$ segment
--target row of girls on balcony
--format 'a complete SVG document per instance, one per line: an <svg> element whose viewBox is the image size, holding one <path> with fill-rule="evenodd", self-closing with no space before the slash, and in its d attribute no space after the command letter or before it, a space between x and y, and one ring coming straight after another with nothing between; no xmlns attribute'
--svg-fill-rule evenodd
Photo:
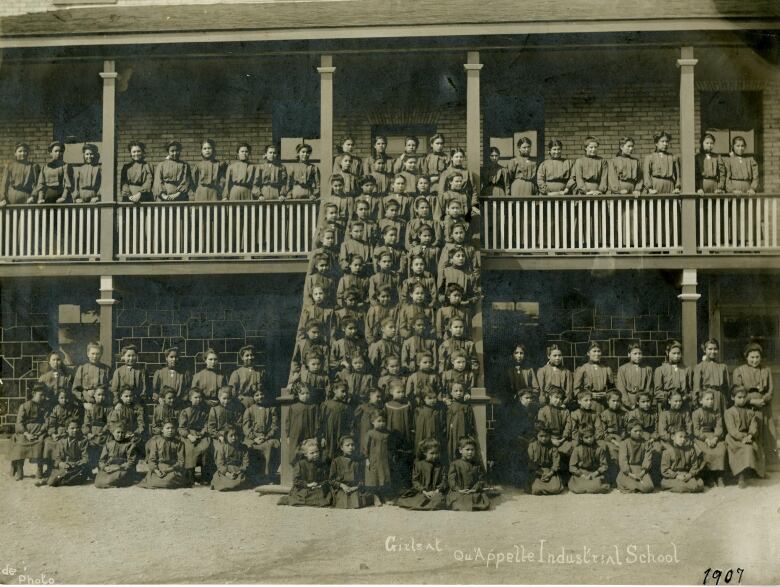
<svg viewBox="0 0 780 587"><path fill-rule="evenodd" d="M166 144L166 158L155 165L146 160L146 147L141 141L132 141L126 146L131 160L121 168L120 188L122 200L131 202L192 200L197 201L315 199L320 195L320 169L310 162L312 147L304 143L296 146L297 162L285 166L279 161L277 148L273 145L265 146L260 163L252 162L252 146L244 142L237 147L234 159L230 162L218 160L215 141L206 138L201 145L201 160L193 164L181 160L182 144L175 140ZM405 152L395 160L386 154L387 139L382 136L376 137L371 157L364 160L353 152L354 140L349 136L343 140L333 164L333 173L343 178L345 195L353 197L359 195L361 179L371 177L376 185L376 195L381 196L391 191L391 186L397 176L402 175L406 179L405 194L416 193L418 176L428 178L432 194L444 191L449 169L465 174L465 154L461 148L447 154L444 149L445 136L438 134L431 139L431 151L423 156L416 153L419 142L416 137L407 137ZM92 202L100 200L101 172L97 145L89 144L83 146L84 165L74 166L63 162L65 145L57 140L49 145L49 161L42 167L30 160L30 146L19 142L14 149L14 161L7 166L0 190L0 204ZM468 176L465 186L471 190L474 183Z"/></svg>
<svg viewBox="0 0 780 587"><path fill-rule="evenodd" d="M589 135L584 142L584 156L576 159L565 159L561 140L553 139L547 145L548 157L539 165L530 155L533 145L531 140L523 136L517 143L517 156L505 167L499 163L501 152L496 147L490 148L490 162L482 170L482 195L489 197L582 194L586 195L621 194L678 194L681 190L680 162L677 156L670 153L671 135L665 131L654 135L655 150L641 161L634 156L635 142L631 137L621 137L618 151L612 159L604 159L599 154L599 140ZM742 135L732 138L730 155L722 157L714 152L715 138L711 133L702 135L700 151L695 157L696 189L698 193L755 194L758 188L759 168L754 158L745 154L747 143Z"/></svg>

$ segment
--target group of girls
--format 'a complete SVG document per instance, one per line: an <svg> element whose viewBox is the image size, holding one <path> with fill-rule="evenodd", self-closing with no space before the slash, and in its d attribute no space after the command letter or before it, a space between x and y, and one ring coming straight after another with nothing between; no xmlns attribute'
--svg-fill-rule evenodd
<svg viewBox="0 0 780 587"><path fill-rule="evenodd" d="M11 453L12 474L16 480L23 480L25 459L37 464L37 485L55 486L81 484L94 480L96 488L123 487L140 483L141 487L170 489L190 486L196 479L196 468L200 467L199 482L219 491L229 491L276 480L280 450L278 409L266 395L263 384L264 372L254 365L255 351L250 344L239 351L241 365L226 378L219 370L217 353L211 349L204 354L205 367L194 375L181 368L177 348L166 349L166 365L156 371L149 382L144 368L138 364L138 352L133 344L121 350L121 363L113 370L101 362L103 346L93 342L87 346L88 361L72 371L65 368L61 353L54 351L48 357L49 369L33 387L30 400L22 404L17 415ZM136 464L145 456L148 472L143 479L137 473ZM155 405L149 422L144 411L149 401Z"/></svg>
<svg viewBox="0 0 780 587"><path fill-rule="evenodd" d="M599 140L591 135L584 140L584 156L574 159L565 159L561 140L553 139L547 143L547 158L539 164L531 157L532 141L524 136L517 141L517 156L509 161L506 167L500 163L501 152L492 146L489 155L490 161L482 170L481 195L487 197L528 197L536 195L602 195L679 194L681 189L680 159L669 151L672 138L668 132L660 132L654 135L655 150L641 161L633 155L636 141L630 137L620 138L618 151L612 159L604 159L599 154ZM722 157L714 152L715 138L710 132L702 136L699 153L695 156L696 189L698 194L721 193L752 195L758 190L759 174L758 164L752 156L746 155L747 142L743 136L733 136L729 156Z"/></svg>
<svg viewBox="0 0 780 587"><path fill-rule="evenodd" d="M719 360L719 343L711 338L702 345L703 360L691 369L682 363L682 344L672 340L666 347L666 361L655 369L645 364L640 344L629 345L627 362L619 367L616 375L602 360L602 350L598 342L590 344L586 361L572 373L564 366L562 350L554 344L547 348L548 363L536 371L524 365L525 347L519 343L513 351L513 365L507 369L500 388L503 393L497 429L499 453L496 458L506 477L542 496L563 492L567 482L569 490L576 493L606 493L615 485L623 492L652 492L656 486L678 492L702 492L706 482L723 487L727 465L741 488L753 477L764 477L767 460L776 461L777 441L771 406L773 391L771 369L763 363L763 348L754 342L744 348L745 363L730 372Z"/></svg>

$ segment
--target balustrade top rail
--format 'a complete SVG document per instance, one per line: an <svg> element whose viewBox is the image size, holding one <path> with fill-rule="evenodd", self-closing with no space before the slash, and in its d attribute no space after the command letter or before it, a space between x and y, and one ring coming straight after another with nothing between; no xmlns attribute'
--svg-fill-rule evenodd
<svg viewBox="0 0 780 587"><path fill-rule="evenodd" d="M115 260L148 260L285 258L302 259L313 250L319 200L255 200L249 201L64 204L29 204L0 206L0 262L89 261L101 258L101 236L113 235ZM486 253L496 255L599 254L764 253L780 253L780 194L686 194L608 195L597 196L541 195L526 198L486 197L481 199L482 246ZM694 232L695 250L683 250L683 236Z"/></svg>

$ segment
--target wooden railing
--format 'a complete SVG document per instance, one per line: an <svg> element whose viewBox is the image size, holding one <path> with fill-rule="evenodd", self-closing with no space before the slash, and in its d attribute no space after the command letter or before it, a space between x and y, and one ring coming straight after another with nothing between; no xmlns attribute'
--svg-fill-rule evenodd
<svg viewBox="0 0 780 587"><path fill-rule="evenodd" d="M754 196L710 195L699 198L697 202L698 234L698 250L705 253L718 252L780 252L780 239L778 221L778 213L780 206L780 195L772 194L759 194Z"/></svg>
<svg viewBox="0 0 780 587"><path fill-rule="evenodd" d="M233 257L244 258L278 256L304 256L313 249L313 238L317 216L317 203L310 201L269 202L220 202L210 203L188 202L159 202L144 204L121 204L117 206L116 250L118 259L180 258Z"/></svg>
<svg viewBox="0 0 780 587"><path fill-rule="evenodd" d="M89 204L62 204L45 206L32 204L7 206L0 208L0 259L6 261L47 260L51 261L64 260L91 260L99 257L101 226L99 208Z"/></svg>
<svg viewBox="0 0 780 587"><path fill-rule="evenodd" d="M486 198L481 201L483 224L483 249L488 252L503 252L537 254L542 253L556 253L633 252L682 253L681 232L681 212L679 198L674 196L643 196L638 198L622 196L542 196L530 198Z"/></svg>

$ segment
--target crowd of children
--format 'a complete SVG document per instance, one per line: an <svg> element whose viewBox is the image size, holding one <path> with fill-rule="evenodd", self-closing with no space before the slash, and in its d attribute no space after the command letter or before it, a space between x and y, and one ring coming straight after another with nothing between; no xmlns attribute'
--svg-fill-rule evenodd
<svg viewBox="0 0 780 587"><path fill-rule="evenodd" d="M744 348L745 363L729 373L725 364L718 362L719 343L711 338L702 345L703 360L692 369L682 364L682 344L673 340L666 346L666 361L654 370L643 362L642 348L636 343L628 349L628 361L614 374L609 366L603 364L601 347L595 342L589 346L587 361L572 373L563 365L563 352L554 344L547 348L548 363L536 371L524 365L525 347L518 344L513 353L514 365L508 369L501 387L503 405L496 427L499 439L497 459L505 477L539 495L559 494L566 488L575 493L606 493L616 486L620 491L650 493L657 487L677 492L701 492L706 483L723 487L727 468L742 488L751 477L764 477L767 460L775 462L777 440L771 407L773 388L770 368L762 364L763 348L754 342Z"/></svg>
<svg viewBox="0 0 780 587"><path fill-rule="evenodd" d="M475 206L478 195L487 197L579 194L588 195L618 194L627 195L681 193L680 161L669 152L672 136L661 131L654 136L655 150L641 161L633 155L635 142L631 137L621 137L617 154L609 160L598 156L599 140L589 135L584 141L584 156L574 159L565 159L561 140L549 140L546 159L540 163L531 158L532 141L524 136L517 143L517 155L505 166L500 163L501 153L495 146L489 150L489 161L482 169L480 186L465 168L465 153L460 147L446 152L443 134L431 136L429 152L419 152L419 140L413 136L406 137L404 151L394 159L387 154L387 138L376 136L370 155L364 159L355 153L353 137L344 137L333 165L333 178L339 178L340 213L354 211L355 197L366 196L370 216L378 220L377 207L383 207L379 198L393 193L399 202L398 217L414 221L415 197L442 194L449 190L461 193L462 207ZM209 201L285 200L316 199L320 197L320 167L310 162L312 147L304 142L296 146L296 162L282 165L276 145L265 145L260 162L252 162L252 147L245 142L237 146L233 161L219 161L215 142L206 138L201 145L201 159L193 164L181 160L182 144L173 140L166 145L166 157L154 166L146 160L146 146L137 140L126 146L131 160L120 169L120 200L131 202L166 201ZM83 144L83 165L68 165L63 160L66 145L56 140L48 146L49 161L42 166L30 161L30 145L17 142L13 160L6 168L0 189L0 205L42 203L92 203L100 200L101 170L97 145ZM743 136L733 136L727 157L714 152L715 136L704 133L695 162L696 192L754 195L758 189L759 169L755 158L746 154L747 142ZM451 187L453 176L462 175L461 187ZM433 208L434 216L444 209Z"/></svg>

